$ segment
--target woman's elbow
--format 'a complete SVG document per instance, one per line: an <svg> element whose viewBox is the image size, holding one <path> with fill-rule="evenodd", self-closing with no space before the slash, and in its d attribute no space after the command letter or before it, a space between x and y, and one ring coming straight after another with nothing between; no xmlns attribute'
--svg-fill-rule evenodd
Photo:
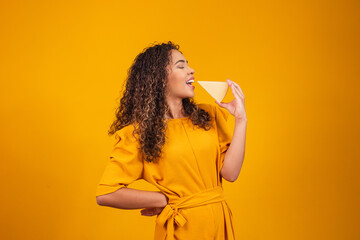
<svg viewBox="0 0 360 240"><path fill-rule="evenodd" d="M237 176L234 176L230 177L222 177L229 182L235 182L236 181L238 177Z"/></svg>
<svg viewBox="0 0 360 240"><path fill-rule="evenodd" d="M108 205L105 203L107 202L106 200L106 196L104 195L99 195L101 196L96 196L96 201L99 206L104 206Z"/></svg>
<svg viewBox="0 0 360 240"><path fill-rule="evenodd" d="M239 175L240 174L235 174L232 172L226 172L225 169L222 169L220 173L223 179L224 179L230 182L235 182L237 179Z"/></svg>
<svg viewBox="0 0 360 240"><path fill-rule="evenodd" d="M238 175L235 176L231 178L230 178L229 182L234 182L238 179Z"/></svg>

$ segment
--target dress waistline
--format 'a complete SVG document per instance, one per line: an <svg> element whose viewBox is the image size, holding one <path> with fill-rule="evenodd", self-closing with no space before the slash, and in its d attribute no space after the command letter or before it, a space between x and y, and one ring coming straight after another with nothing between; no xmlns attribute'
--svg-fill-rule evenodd
<svg viewBox="0 0 360 240"><path fill-rule="evenodd" d="M178 209L183 209L197 207L203 205L214 203L221 202L224 210L225 218L225 222L226 240L231 240L235 239L233 230L232 217L232 213L230 209L225 200L223 190L221 186L216 187L187 196L180 198L175 199L171 199L161 213L157 216L156 220L155 239L158 240L174 240L174 233L175 223L178 227L182 227L187 221Z"/></svg>

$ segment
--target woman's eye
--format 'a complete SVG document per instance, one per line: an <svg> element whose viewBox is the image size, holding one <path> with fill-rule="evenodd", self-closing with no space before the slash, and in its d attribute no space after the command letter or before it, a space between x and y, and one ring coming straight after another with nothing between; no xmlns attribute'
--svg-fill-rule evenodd
<svg viewBox="0 0 360 240"><path fill-rule="evenodd" d="M178 67L181 68L185 68L183 67Z"/></svg>

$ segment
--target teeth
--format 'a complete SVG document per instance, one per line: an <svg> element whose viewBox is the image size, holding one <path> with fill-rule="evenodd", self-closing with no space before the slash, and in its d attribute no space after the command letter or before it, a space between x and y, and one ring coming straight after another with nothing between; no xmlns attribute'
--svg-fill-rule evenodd
<svg viewBox="0 0 360 240"><path fill-rule="evenodd" d="M195 82L193 81L195 80L190 80L186 82L186 84L191 83Z"/></svg>

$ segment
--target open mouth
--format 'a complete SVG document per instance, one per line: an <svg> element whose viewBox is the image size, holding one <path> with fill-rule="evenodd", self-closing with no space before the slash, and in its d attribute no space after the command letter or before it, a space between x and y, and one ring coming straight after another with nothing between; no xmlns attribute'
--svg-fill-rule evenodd
<svg viewBox="0 0 360 240"><path fill-rule="evenodd" d="M192 86L192 83L195 81L193 79L186 82L186 83L189 87L194 88L194 86Z"/></svg>

